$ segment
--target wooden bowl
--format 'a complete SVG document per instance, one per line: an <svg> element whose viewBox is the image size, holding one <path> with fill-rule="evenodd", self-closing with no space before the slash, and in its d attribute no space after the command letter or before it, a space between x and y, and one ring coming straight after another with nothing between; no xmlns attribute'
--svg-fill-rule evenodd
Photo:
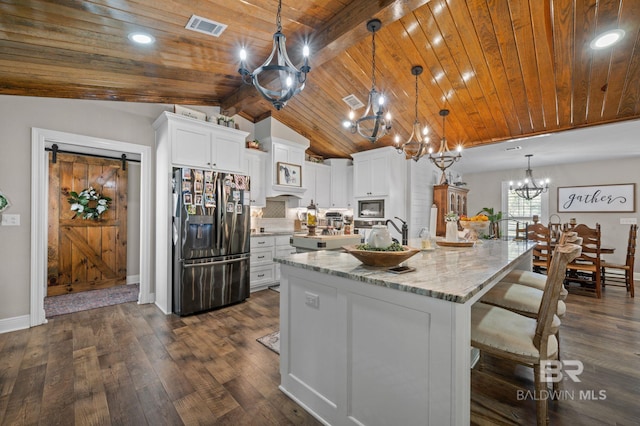
<svg viewBox="0 0 640 426"><path fill-rule="evenodd" d="M420 251L421 250L403 245L405 249L404 251L380 251L358 250L356 245L350 245L341 247L350 254L366 265L371 266L388 267L395 266L405 261Z"/></svg>

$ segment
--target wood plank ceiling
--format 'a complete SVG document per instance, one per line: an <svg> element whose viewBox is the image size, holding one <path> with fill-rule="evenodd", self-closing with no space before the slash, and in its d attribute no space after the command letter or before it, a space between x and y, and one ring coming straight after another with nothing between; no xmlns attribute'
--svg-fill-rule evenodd
<svg viewBox="0 0 640 426"><path fill-rule="evenodd" d="M428 126L432 143L442 138L441 107L449 108L445 134L450 145L462 144L465 148L510 139L640 117L640 0L309 0L282 0L282 24L290 56L298 65L302 39L311 40L311 68L305 90L277 112L249 86L243 85L238 71L240 46L247 46L251 69L263 61L271 50L277 6L276 0L89 0L1 0L0 5L0 94L118 101L220 106L224 110L256 122L270 115L312 140L310 151L325 157L347 157L350 153L393 144L394 134L406 140L414 120L415 80L411 73L412 65L422 65L425 71L419 78L419 120ZM340 126L350 109L341 98L354 93L364 104L371 85L371 35L366 29L366 22L376 16L384 24L376 36L376 85L388 96L394 120L392 133L373 145ZM219 39L184 29L192 13L228 25ZM622 42L609 49L591 50L589 44L596 34L617 27L626 31ZM147 31L157 39L152 46L142 47L131 44L126 36L133 31Z"/></svg>

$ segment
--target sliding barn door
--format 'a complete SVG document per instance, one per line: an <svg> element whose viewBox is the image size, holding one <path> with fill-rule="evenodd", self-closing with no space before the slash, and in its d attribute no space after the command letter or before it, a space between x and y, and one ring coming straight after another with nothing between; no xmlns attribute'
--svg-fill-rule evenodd
<svg viewBox="0 0 640 426"><path fill-rule="evenodd" d="M126 283L127 189L127 171L123 170L121 161L72 154L58 154L56 163L52 162L50 152L49 171L48 289L48 296L112 287ZM76 217L68 200L71 191L78 193L92 186L101 196L111 198L109 209L100 216L98 220Z"/></svg>

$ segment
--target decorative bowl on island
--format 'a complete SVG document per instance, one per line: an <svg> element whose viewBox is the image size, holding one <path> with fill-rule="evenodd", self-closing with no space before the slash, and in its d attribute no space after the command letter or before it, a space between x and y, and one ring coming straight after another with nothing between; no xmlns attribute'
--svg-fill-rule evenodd
<svg viewBox="0 0 640 426"><path fill-rule="evenodd" d="M370 266L388 267L395 266L405 261L421 251L418 249L407 246L401 246L405 249L402 251L385 251L363 250L356 248L360 245L350 245L342 247L345 251L353 256L365 265Z"/></svg>
<svg viewBox="0 0 640 426"><path fill-rule="evenodd" d="M470 231L469 239L475 241L477 240L480 235L488 234L488 230L490 226L490 222L486 220L479 220L475 221L471 220L462 220L461 218L460 223L461 227L465 229Z"/></svg>

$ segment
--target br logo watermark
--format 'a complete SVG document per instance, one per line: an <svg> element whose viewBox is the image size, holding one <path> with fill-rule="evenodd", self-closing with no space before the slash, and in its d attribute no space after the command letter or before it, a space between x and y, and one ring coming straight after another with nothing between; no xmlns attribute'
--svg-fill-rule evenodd
<svg viewBox="0 0 640 426"><path fill-rule="evenodd" d="M569 380L575 383L580 383L581 381L579 377L584 370L584 366L582 362L578 360L566 360L562 361L556 360L543 360L540 365L540 380L545 383L558 383L564 380ZM519 389L517 392L517 400L545 400L549 399L556 400L605 400L607 397L605 390L582 389L577 392L571 389L550 390L543 390L539 392Z"/></svg>
<svg viewBox="0 0 640 426"><path fill-rule="evenodd" d="M581 382L578 376L583 372L584 368L583 363L578 360L567 360L563 361L555 360L542 360L540 366L540 378L542 382L551 383L561 382L565 376L574 382Z"/></svg>

